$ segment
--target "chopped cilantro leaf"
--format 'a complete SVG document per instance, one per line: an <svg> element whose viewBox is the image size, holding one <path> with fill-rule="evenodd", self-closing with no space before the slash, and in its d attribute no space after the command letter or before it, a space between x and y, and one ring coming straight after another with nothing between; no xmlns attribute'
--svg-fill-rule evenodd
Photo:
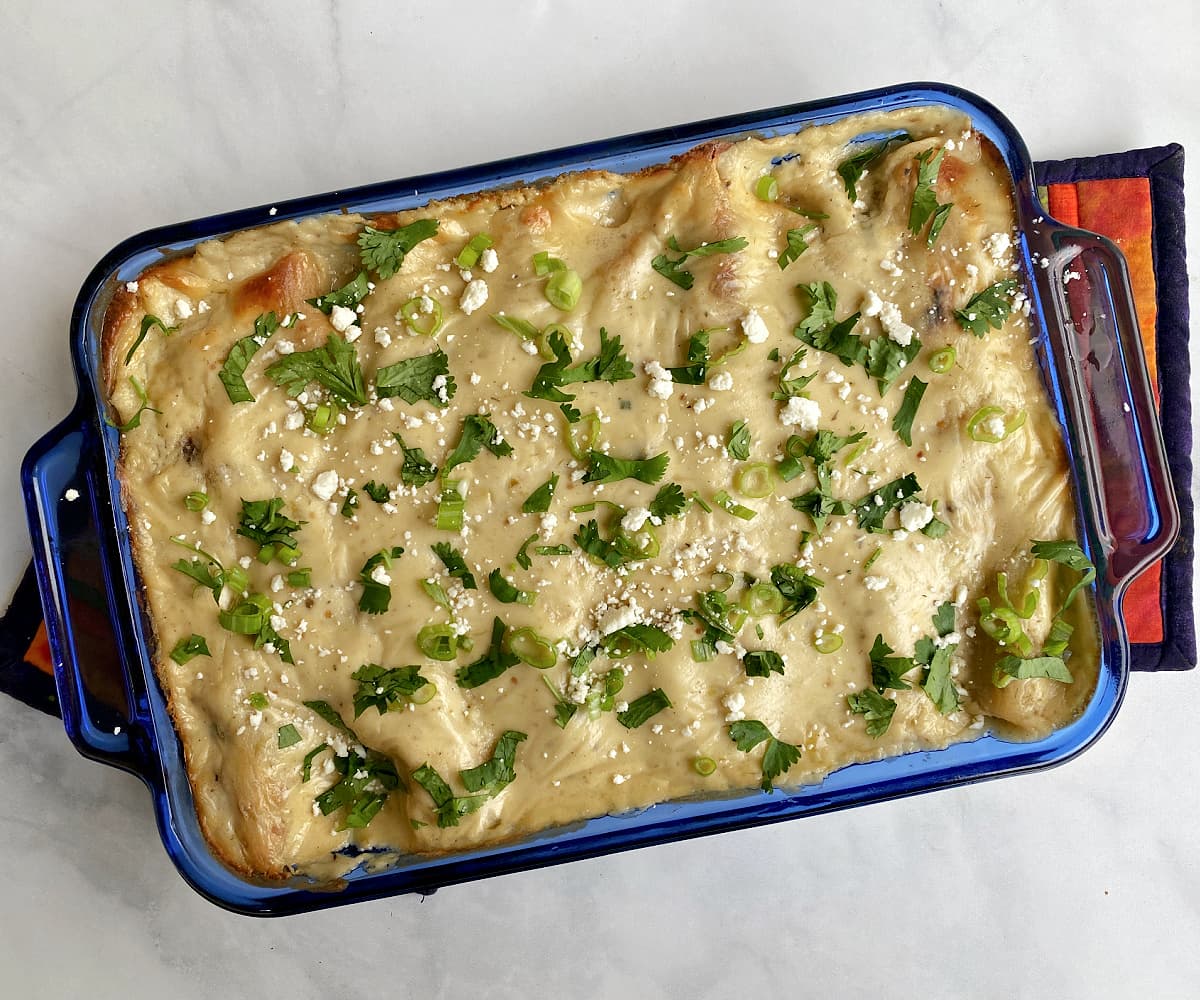
<svg viewBox="0 0 1200 1000"><path fill-rule="evenodd" d="M955 645L948 645L935 650L921 685L941 714L948 715L956 711L959 706L958 694L951 676L950 667Z"/></svg>
<svg viewBox="0 0 1200 1000"><path fill-rule="evenodd" d="M859 527L870 532L883 532L883 521L889 513L917 495L921 489L915 474L910 473L905 476L891 481L854 503L854 510L858 520Z"/></svg>
<svg viewBox="0 0 1200 1000"><path fill-rule="evenodd" d="M668 240L669 248L682 256L672 260L665 254L657 255L650 264L654 270L684 290L690 289L694 283L694 275L682 266L689 257L702 257L717 254L727 254L737 252L748 247L748 241L742 237L736 237L704 244L689 250L683 250L673 235Z"/></svg>
<svg viewBox="0 0 1200 1000"><path fill-rule="evenodd" d="M266 339L279 327L276 315L273 311L257 317L254 322L254 333L235 342L217 376L223 385L231 403L252 402L255 398L248 388L244 375L250 361Z"/></svg>
<svg viewBox="0 0 1200 1000"><path fill-rule="evenodd" d="M878 738L888 731L896 708L896 702L885 697L873 688L868 688L863 691L847 695L848 709L854 714L864 715L866 723L866 733L873 738Z"/></svg>
<svg viewBox="0 0 1200 1000"><path fill-rule="evenodd" d="M401 480L404 485L411 487L419 487L427 484L437 477L438 471L437 467L427 459L422 449L407 447L399 433L393 433L393 437L399 445L403 453L403 460L401 468Z"/></svg>
<svg viewBox="0 0 1200 1000"><path fill-rule="evenodd" d="M538 539L538 533L533 533L524 540L517 553L515 560L521 568L528 570L532 565L532 561L528 554L528 548L530 544Z"/></svg>
<svg viewBox="0 0 1200 1000"><path fill-rule="evenodd" d="M637 728L661 711L672 706L671 701L662 689L655 688L631 702L625 711L617 713L618 722L627 729L633 729Z"/></svg>
<svg viewBox="0 0 1200 1000"><path fill-rule="evenodd" d="M498 457L505 457L512 454L512 446L503 440L488 414L470 414L464 418L459 441L449 456L445 460L441 471L444 479L454 467L476 458L484 447Z"/></svg>
<svg viewBox="0 0 1200 1000"><path fill-rule="evenodd" d="M449 372L447 355L438 347L429 354L416 356L379 369L376 374L376 392L379 397L399 397L409 404L424 400L445 408L456 393L457 386L454 378Z"/></svg>
<svg viewBox="0 0 1200 1000"><path fill-rule="evenodd" d="M301 736L293 724L289 723L279 727L277 734L277 749L285 749L301 742Z"/></svg>
<svg viewBox="0 0 1200 1000"><path fill-rule="evenodd" d="M402 265L406 255L419 243L436 235L439 227L438 220L422 219L394 230L379 230L367 225L357 239L363 267L376 272L381 279L388 279L394 276Z"/></svg>
<svg viewBox="0 0 1200 1000"><path fill-rule="evenodd" d="M386 579L385 573L391 568L392 561L401 557L404 551L403 547L397 546L383 549L370 557L364 565L359 575L359 581L363 587L358 606L360 611L370 614L378 614L386 612L390 604L391 592L389 583L375 577L380 576ZM383 573L376 572L382 567Z"/></svg>
<svg viewBox="0 0 1200 1000"><path fill-rule="evenodd" d="M461 818L481 808L486 801L498 794L515 779L515 757L518 744L527 738L525 733L508 730L501 735L490 759L477 767L460 771L460 778L470 794L465 796L455 796L446 781L427 762L412 772L412 779L428 793L433 801L439 828L457 826Z"/></svg>
<svg viewBox="0 0 1200 1000"><path fill-rule="evenodd" d="M446 542L437 542L432 545L433 551L442 562L450 576L460 580L464 588L470 590L477 589L476 581L469 569L462 554Z"/></svg>
<svg viewBox="0 0 1200 1000"><path fill-rule="evenodd" d="M390 495L390 489L385 483L378 483L373 480L365 484L363 488L364 492L376 503L381 504L388 502Z"/></svg>
<svg viewBox="0 0 1200 1000"><path fill-rule="evenodd" d="M297 522L283 514L284 499L276 497L269 500L249 501L243 499L237 534L247 538L259 545L258 560L265 564L276 558L284 564L294 564L300 554L294 534L305 522Z"/></svg>
<svg viewBox="0 0 1200 1000"><path fill-rule="evenodd" d="M901 405L892 422L892 427L906 446L912 446L912 425L926 388L926 383L914 376L909 382L904 394Z"/></svg>
<svg viewBox="0 0 1200 1000"><path fill-rule="evenodd" d="M814 224L809 224L800 228L788 230L786 234L786 248L779 254L778 263L780 269L784 269L802 255L809 248L805 236L819 228Z"/></svg>
<svg viewBox="0 0 1200 1000"><path fill-rule="evenodd" d="M907 690L911 688L910 684L902 679L904 675L913 670L916 664L912 658L892 656L894 649L883 640L882 634L877 634L869 654L869 658L872 671L872 683L880 693L888 689Z"/></svg>
<svg viewBox="0 0 1200 1000"><path fill-rule="evenodd" d="M746 421L740 419L733 424L728 433L726 443L726 452L734 459L744 461L750 458L751 435Z"/></svg>
<svg viewBox="0 0 1200 1000"><path fill-rule="evenodd" d="M784 663L780 654L771 650L757 650L748 652L744 656L742 661L747 676L756 677L769 677L772 672L784 675Z"/></svg>
<svg viewBox="0 0 1200 1000"><path fill-rule="evenodd" d="M635 378L632 364L624 353L620 336L609 338L606 328L600 327L600 350L596 357L564 370L558 384L568 384L599 381L612 383Z"/></svg>
<svg viewBox="0 0 1200 1000"><path fill-rule="evenodd" d="M777 739L761 721L755 720L736 721L727 727L730 738L743 753L749 752L765 741L766 745L762 762L762 777L761 788L770 794L774 788L774 780L789 770L801 757L801 751L799 747Z"/></svg>
<svg viewBox="0 0 1200 1000"><path fill-rule="evenodd" d="M488 578L489 588L491 592L501 603L508 604L518 603L524 605L534 605L537 593L520 590L504 577L499 568L492 570Z"/></svg>
<svg viewBox="0 0 1200 1000"><path fill-rule="evenodd" d="M944 146L935 151L931 149L926 150L915 158L919 166L918 175L911 202L908 225L909 231L918 235L930 218L934 220L927 238L927 243L932 247L944 223L952 206L939 204L937 200L936 185L941 165L945 152Z"/></svg>
<svg viewBox="0 0 1200 1000"><path fill-rule="evenodd" d="M779 389L772 393L772 399L781 401L799 395L816 376L817 372L792 379L787 378L788 372L805 358L807 351L803 348L798 348L783 365L779 373Z"/></svg>
<svg viewBox="0 0 1200 1000"><path fill-rule="evenodd" d="M420 675L420 667L416 665L394 668L385 668L377 664L364 664L350 676L359 683L354 698L354 712L356 720L367 708L374 707L381 715L395 707L400 707L407 702L408 698L431 682Z"/></svg>
<svg viewBox="0 0 1200 1000"><path fill-rule="evenodd" d="M711 330L701 328L689 337L687 353L687 363L683 366L668 368L674 383L692 385L702 385L706 383L710 356L709 347Z"/></svg>
<svg viewBox="0 0 1200 1000"><path fill-rule="evenodd" d="M838 164L837 171L843 182L848 199L852 202L858 201L857 183L870 165L884 154L891 144L909 142L911 137L906 133L901 133L873 144Z"/></svg>
<svg viewBox="0 0 1200 1000"><path fill-rule="evenodd" d="M166 326L160 318L151 314L145 314L142 319L138 336L124 358L124 364L127 366L151 329L156 326L160 329L165 337L169 337L173 333L177 331L177 326Z"/></svg>
<svg viewBox="0 0 1200 1000"><path fill-rule="evenodd" d="M1046 678L1066 683L1073 683L1073 677L1061 656L1040 656L1024 659L1011 655L1006 655L997 664L997 673L1015 679L1025 679L1037 677Z"/></svg>
<svg viewBox="0 0 1200 1000"><path fill-rule="evenodd" d="M1017 279L1006 279L988 286L971 298L963 308L954 312L955 318L961 327L980 339L984 336L989 328L1001 329L1011 310L1011 297L1018 287Z"/></svg>
<svg viewBox="0 0 1200 1000"><path fill-rule="evenodd" d="M629 460L616 458L591 449L588 454L589 466L583 482L607 484L629 478L651 485L660 481L665 473L669 460L667 453L662 453L645 460Z"/></svg>
<svg viewBox="0 0 1200 1000"><path fill-rule="evenodd" d="M494 618L491 643L486 653L476 661L457 670L455 676L459 686L465 688L475 688L499 677L508 669L520 662L517 656L505 650L504 637L508 626L499 618Z"/></svg>
<svg viewBox="0 0 1200 1000"><path fill-rule="evenodd" d="M287 390L288 396L297 396L311 383L315 382L341 401L349 405L364 405L367 401L366 386L355 348L335 333L330 335L323 347L283 356L268 367L265 374Z"/></svg>
<svg viewBox="0 0 1200 1000"><path fill-rule="evenodd" d="M673 646L674 642L668 634L660 628L648 624L636 623L621 628L604 636L601 643L606 654L615 658L623 658L635 652L641 652L651 657L657 653L667 651Z"/></svg>
<svg viewBox="0 0 1200 1000"><path fill-rule="evenodd" d="M665 483L658 491L648 507L651 516L661 521L665 520L669 517L680 515L685 508L687 502L681 487L674 483Z"/></svg>
<svg viewBox="0 0 1200 1000"><path fill-rule="evenodd" d="M777 564L771 568L771 581L786 601L780 615L786 621L816 601L819 587L823 586L823 581L791 564Z"/></svg>
<svg viewBox="0 0 1200 1000"><path fill-rule="evenodd" d="M364 299L369 292L368 279L365 271L360 271L353 279L340 289L330 292L323 296L307 300L311 304L327 315L331 313L334 306L340 306L353 309Z"/></svg>
<svg viewBox="0 0 1200 1000"><path fill-rule="evenodd" d="M556 472L551 478L536 489L522 504L522 512L527 513L544 513L548 510L559 481L559 476Z"/></svg>
<svg viewBox="0 0 1200 1000"><path fill-rule="evenodd" d="M175 645L170 654L171 659L181 666L197 656L211 656L205 637L193 633L186 639L181 638Z"/></svg>

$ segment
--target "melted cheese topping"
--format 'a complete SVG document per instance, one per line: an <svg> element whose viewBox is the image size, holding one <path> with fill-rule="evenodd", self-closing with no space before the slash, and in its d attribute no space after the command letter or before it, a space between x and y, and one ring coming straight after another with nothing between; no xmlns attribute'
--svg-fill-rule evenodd
<svg viewBox="0 0 1200 1000"><path fill-rule="evenodd" d="M1088 626L1077 630L1072 685L1041 679L991 683L1000 648L979 629L976 604L1004 570L1022 594L1031 538L1073 538L1072 496L1058 427L1040 380L1020 304L1002 328L974 338L952 316L988 285L1014 276L1010 179L964 118L940 108L852 119L779 138L702 146L671 164L630 177L597 172L566 176L546 186L485 193L368 221L382 230L430 217L441 225L353 310L335 308L328 317L305 301L341 286L360 269L357 239L368 219L326 216L246 231L155 267L116 294L106 328L107 382L120 421L139 406L127 376L137 376L157 409L122 437L121 481L161 679L183 743L199 816L214 850L233 867L262 876L352 868L335 853L346 846L391 848L397 855L461 850L683 796L754 788L761 780L763 746L742 753L728 734L731 721L758 720L803 754L778 783L810 782L845 764L971 738L992 723L1035 737L1074 718L1092 692L1096 667ZM748 521L695 504L656 527L658 555L613 569L581 554L572 536L591 518L606 532L644 527L657 487L631 479L595 486L568 450L558 406L522 395L545 360L491 316L565 325L575 363L596 355L601 327L623 341L635 378L568 385L581 412L598 414L603 451L627 460L667 454L666 481L708 501L723 489L757 515ZM314 386L293 400L264 373L280 357L322 346L336 330L352 345L370 386L377 368L432 351L396 314L406 301L436 299L446 321L437 335L457 388L447 406L389 398L346 409L330 434L304 429L306 416L326 396ZM905 473L916 473L921 493L872 533L841 514L806 542L813 523L788 501L817 487L811 467L761 500L737 495L726 440L734 420L748 422L751 461L776 463L790 434L866 432L865 448L831 460L831 494L853 501ZM800 345L792 330L808 311L796 285L828 281L836 290L838 320L858 311L863 339L921 340L921 352L884 396L863 368L811 348L789 376L813 375L801 398L775 400L782 364ZM868 653L877 635L908 657L944 601L957 610L953 678L962 705L944 716L920 686L886 692L896 711L886 734L873 739L846 699L872 685ZM691 659L696 594L747 576L764 581L777 564L794 564L823 581L816 602L790 619L755 617L707 663ZM459 534L435 529L439 484L400 486L397 434L440 466L470 413L488 413L514 454L481 454L452 473L466 484L466 525ZM333 758L356 743L305 706L323 699L405 780L364 829L344 830L345 808L323 816L313 800L340 778ZM221 627L212 593L171 568L185 554L172 537L201 548L229 568L244 566L251 591L270 596L272 622L296 661ZM432 799L410 776L427 763L464 796L458 772L488 760L504 730L520 730L514 781L452 827L437 826ZM520 663L478 688L459 687L454 671L487 650L495 617L558 641L558 664L544 672ZM287 567L256 561L257 546L237 533L242 501L276 498L301 526L296 537L312 586L290 586ZM354 716L355 670L416 664L438 691L429 702ZM906 229L920 152L944 148L936 199L954 206L933 249ZM678 641L656 656L598 657L580 678L569 675L573 654L629 623L655 623ZM217 375L234 345L269 310L296 321L268 337L244 373L254 401L232 405ZM914 136L869 166L852 205L835 170L859 133L895 128ZM674 285L651 266L673 235L682 247L743 236L747 248L688 260L692 290ZM582 298L568 314L549 304L530 258L545 250L582 276ZM678 385L665 369L684 364L689 335L709 328L714 358L746 345L710 370L706 385ZM584 701L612 669L624 675L612 709L591 717L584 706L560 729L546 677L566 700ZM386 614L361 613L359 573L371 555L395 545L406 551L374 578L391 589ZM475 644L451 663L424 658L415 640L422 625L445 620ZM987 404L1028 418L999 444L976 441L965 432L970 416ZM891 426L910 377L929 383L906 447ZM657 687L672 703L638 728L624 728L617 712ZM437 541L459 548L480 586L465 591L431 551ZM780 269L787 233L810 221L790 209L824 214L800 258ZM1052 573L1026 630L1039 649L1061 586ZM537 598L532 606L499 603L485 582L493 568ZM785 673L749 678L740 655L748 649L780 652ZM467 239L485 232L495 243L469 274L452 263ZM561 477L548 514L522 514L521 503L554 473ZM536 545L567 545L570 555L534 555L528 571L513 561L521 543L536 532ZM204 635L211 653L177 665L168 652L191 633ZM179 328L169 337L152 328L128 365L123 362L147 313ZM952 372L931 375L926 359L947 344L958 352ZM920 533L934 503L950 531L937 540ZM754 185L768 171L780 185L777 202L757 200ZM315 756L311 781L301 782L301 760L323 741L335 749ZM421 586L439 581L453 608L444 613ZM570 512L592 500L619 504L623 511ZM383 504L362 492L371 479L391 490ZM203 513L184 507L189 491L208 493ZM834 633L843 645L823 656L813 643ZM279 728L291 725L300 741L280 749ZM359 492L354 517L341 513L349 490ZM711 757L716 772L702 778L693 763Z"/></svg>

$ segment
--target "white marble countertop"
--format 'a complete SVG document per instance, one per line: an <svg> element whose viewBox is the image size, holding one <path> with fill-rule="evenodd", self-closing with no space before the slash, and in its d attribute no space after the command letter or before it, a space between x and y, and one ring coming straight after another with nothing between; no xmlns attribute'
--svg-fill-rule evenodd
<svg viewBox="0 0 1200 1000"><path fill-rule="evenodd" d="M1200 979L1200 747L1191 710L1200 675L1134 675L1126 703L1109 733L1083 757L1055 771L444 890L428 900L401 898L277 921L256 921L222 912L195 895L174 872L157 838L148 795L136 780L77 757L57 722L0 697L0 959L5 995L22 997L403 996L790 997L1195 997ZM971 88L1008 112L1036 157L1085 155L1177 140L1200 150L1199 24L1193 4L836 3L824 14L804 4L610 3L554 3L426 5L376 2L250 4L132 0L116 6L49 0L9 0L0 9L0 262L10 314L0 329L0 370L8 373L0 404L0 520L0 592L9 593L29 555L15 470L28 445L68 411L74 396L67 346L68 312L85 273L118 240L151 226L259 203L713 116L925 77ZM1189 250L1200 263L1200 223L1192 222ZM1192 167L1187 184L1200 200L1200 174Z"/></svg>

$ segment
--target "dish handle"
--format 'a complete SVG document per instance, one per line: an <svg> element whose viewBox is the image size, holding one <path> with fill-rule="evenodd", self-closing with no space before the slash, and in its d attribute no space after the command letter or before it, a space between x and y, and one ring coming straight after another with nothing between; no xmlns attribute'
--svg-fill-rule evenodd
<svg viewBox="0 0 1200 1000"><path fill-rule="evenodd" d="M109 597L106 576L101 567L94 493L88 475L88 427L84 419L74 413L40 439L27 454L20 472L33 545L33 558L63 720L69 738L83 756L143 775L145 757L138 747L139 727L130 721L130 680L121 665L107 604Z"/></svg>
<svg viewBox="0 0 1200 1000"><path fill-rule="evenodd" d="M1060 356L1055 367L1067 384L1067 400L1093 503L1096 529L1104 552L1105 582L1118 594L1138 574L1172 547L1180 531L1180 517L1161 434L1155 393L1152 386L1125 259L1118 248L1105 237L1047 221L1034 231L1032 271L1043 302L1049 302L1058 320L1059 337L1051 336L1051 349Z"/></svg>

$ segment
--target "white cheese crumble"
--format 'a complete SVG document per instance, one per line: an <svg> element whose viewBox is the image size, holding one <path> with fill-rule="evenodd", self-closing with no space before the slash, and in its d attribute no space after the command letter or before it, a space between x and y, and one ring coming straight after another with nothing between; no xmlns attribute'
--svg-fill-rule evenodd
<svg viewBox="0 0 1200 1000"><path fill-rule="evenodd" d="M769 335L769 330L757 310L751 309L741 320L742 330L750 344L759 344L765 342Z"/></svg>
<svg viewBox="0 0 1200 1000"><path fill-rule="evenodd" d="M211 510L205 509L202 514L201 517L202 522L207 525L215 522L216 518L216 514Z"/></svg>
<svg viewBox="0 0 1200 1000"><path fill-rule="evenodd" d="M881 591L890 585L890 579L886 577L873 575L867 575L863 581L864 587L869 591Z"/></svg>
<svg viewBox="0 0 1200 1000"><path fill-rule="evenodd" d="M915 333L912 327L905 323L898 307L893 303L882 300L873 290L867 290L863 313L867 317L878 317L885 332L894 342L901 346L909 346Z"/></svg>
<svg viewBox="0 0 1200 1000"><path fill-rule="evenodd" d="M1006 429L1005 422L1002 416L998 415L993 415L983 422L983 429L992 437L999 439L1004 437Z"/></svg>
<svg viewBox="0 0 1200 1000"><path fill-rule="evenodd" d="M72 502L79 499L80 495L79 491L73 488L68 488L64 494L64 499L69 502Z"/></svg>
<svg viewBox="0 0 1200 1000"><path fill-rule="evenodd" d="M335 330L340 333L345 333L346 330L357 322L357 315L354 310L340 305L333 305L330 315L330 321Z"/></svg>
<svg viewBox="0 0 1200 1000"><path fill-rule="evenodd" d="M821 415L820 406L816 401L797 396L789 398L780 416L781 423L786 426L796 426L801 430L807 432L817 431Z"/></svg>
<svg viewBox="0 0 1200 1000"><path fill-rule="evenodd" d="M374 337L375 343L381 347L386 348L390 346L392 341L391 335L389 329L383 326L377 326L374 330Z"/></svg>
<svg viewBox="0 0 1200 1000"><path fill-rule="evenodd" d="M740 692L733 692L723 699L722 704L727 711L725 718L726 723L731 723L741 721L745 719L745 714L743 710L745 705L745 696Z"/></svg>
<svg viewBox="0 0 1200 1000"><path fill-rule="evenodd" d="M295 464L295 460L293 454L286 449L280 451L279 462L279 467L282 472L287 473L291 471Z"/></svg>
<svg viewBox="0 0 1200 1000"><path fill-rule="evenodd" d="M322 501L330 501L337 490L339 481L337 472L333 470L326 470L318 475L311 484L311 492Z"/></svg>
<svg viewBox="0 0 1200 1000"><path fill-rule="evenodd" d="M900 508L899 515L900 523L903 529L909 532L919 531L931 522L933 518L933 510L931 506L918 501L911 501L906 503Z"/></svg>
<svg viewBox="0 0 1200 1000"><path fill-rule="evenodd" d="M651 380L647 388L648 394L653 398L664 400L669 399L673 392L673 378L670 372L657 361L645 362L644 369L645 373Z"/></svg>
<svg viewBox="0 0 1200 1000"><path fill-rule="evenodd" d="M627 532L636 532L642 529L646 522L652 516L648 508L634 507L627 512L621 521L621 528Z"/></svg>
<svg viewBox="0 0 1200 1000"><path fill-rule="evenodd" d="M390 586L392 581L390 575L383 565L377 565L372 570L370 576L371 580L383 586Z"/></svg>
<svg viewBox="0 0 1200 1000"><path fill-rule="evenodd" d="M1011 247L1011 238L1007 232L999 232L987 237L983 240L983 246L994 262L998 264L1003 262Z"/></svg>
<svg viewBox="0 0 1200 1000"><path fill-rule="evenodd" d="M499 261L496 249L488 247L482 252L479 259L479 265L484 272L491 273L497 269Z"/></svg>
<svg viewBox="0 0 1200 1000"><path fill-rule="evenodd" d="M714 391L727 391L733 388L734 382L732 374L726 371L722 371L711 376L708 381L708 388Z"/></svg>
<svg viewBox="0 0 1200 1000"><path fill-rule="evenodd" d="M483 279L474 279L469 282L464 290L459 303L461 311L468 316L481 307L488 300L488 285Z"/></svg>

